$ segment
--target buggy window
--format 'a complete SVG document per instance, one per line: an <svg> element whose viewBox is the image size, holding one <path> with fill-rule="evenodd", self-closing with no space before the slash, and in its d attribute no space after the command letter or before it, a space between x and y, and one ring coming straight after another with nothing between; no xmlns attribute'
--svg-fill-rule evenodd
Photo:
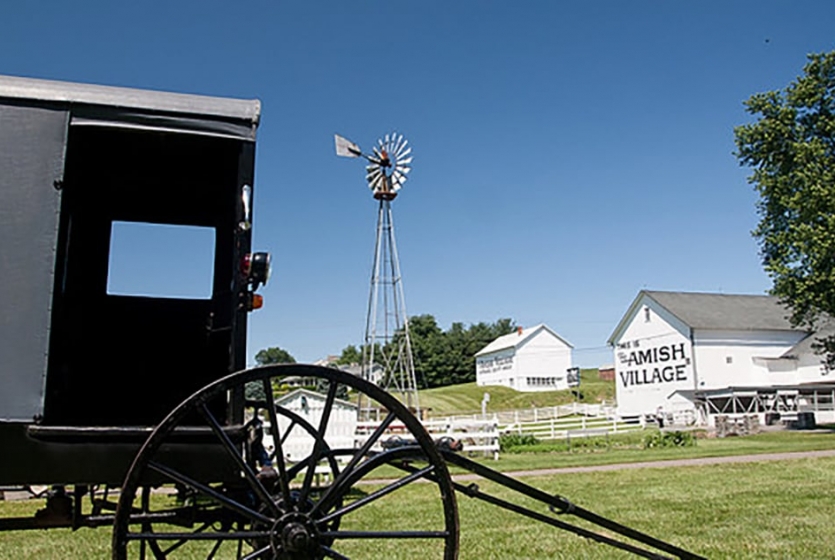
<svg viewBox="0 0 835 560"><path fill-rule="evenodd" d="M153 224L149 223L114 221L111 228L107 290L108 295L142 296L149 297L191 299L212 299L215 241L215 229L207 227Z"/></svg>

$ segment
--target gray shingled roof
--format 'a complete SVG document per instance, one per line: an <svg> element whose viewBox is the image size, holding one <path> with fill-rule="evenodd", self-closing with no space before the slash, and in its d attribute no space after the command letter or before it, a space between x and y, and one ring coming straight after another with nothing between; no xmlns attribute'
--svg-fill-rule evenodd
<svg viewBox="0 0 835 560"><path fill-rule="evenodd" d="M778 297L762 295L744 295L655 291L643 290L638 295L608 340L608 344L614 344L617 338L638 310L638 306L644 297L650 298L663 307L692 329L725 330L758 330L787 331L796 330L789 321L790 314L787 308L779 303Z"/></svg>
<svg viewBox="0 0 835 560"><path fill-rule="evenodd" d="M815 332L810 334L800 341L793 347L783 354L782 358L796 357L809 354L820 354L819 350L813 347L822 339L835 335L835 321L828 319L822 319Z"/></svg>
<svg viewBox="0 0 835 560"><path fill-rule="evenodd" d="M643 293L654 300L693 329L740 330L795 330L788 318L790 314L786 307L782 305L776 297L761 295L740 295L678 292L644 291Z"/></svg>

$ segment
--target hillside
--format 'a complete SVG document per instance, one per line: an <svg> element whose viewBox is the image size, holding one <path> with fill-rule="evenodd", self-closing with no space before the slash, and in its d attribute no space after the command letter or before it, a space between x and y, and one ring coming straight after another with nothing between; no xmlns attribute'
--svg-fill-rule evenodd
<svg viewBox="0 0 835 560"><path fill-rule="evenodd" d="M489 411L510 410L537 407L544 407L570 403L577 399L571 390L535 392L520 392L507 387L497 386L480 387L473 382L463 384L441 387L420 391L419 396L421 408L428 409L433 416L455 414L477 413L481 411L481 402L485 392L490 393ZM615 382L599 380L598 369L585 369L581 371L580 397L577 402L595 403L602 402L613 403L615 398Z"/></svg>

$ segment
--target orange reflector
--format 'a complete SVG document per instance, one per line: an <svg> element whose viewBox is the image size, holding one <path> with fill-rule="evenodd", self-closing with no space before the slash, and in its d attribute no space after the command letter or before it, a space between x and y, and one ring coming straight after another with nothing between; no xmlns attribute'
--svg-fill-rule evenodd
<svg viewBox="0 0 835 560"><path fill-rule="evenodd" d="M252 294L251 309L254 310L259 309L263 307L263 296L259 294Z"/></svg>

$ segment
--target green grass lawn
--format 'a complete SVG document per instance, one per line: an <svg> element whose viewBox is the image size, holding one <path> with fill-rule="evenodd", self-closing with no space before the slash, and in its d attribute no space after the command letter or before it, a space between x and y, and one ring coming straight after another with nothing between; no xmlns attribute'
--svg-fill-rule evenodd
<svg viewBox="0 0 835 560"><path fill-rule="evenodd" d="M498 462L488 458L472 457L497 471L523 470L639 462L706 457L734 456L752 454L790 452L835 449L835 432L828 430L804 432L786 430L769 432L743 437L698 439L696 446L665 448L643 449L641 441L646 431L631 432L623 435L614 435L609 438L609 447L590 447L567 451L548 453L502 453Z"/></svg>
<svg viewBox="0 0 835 560"><path fill-rule="evenodd" d="M707 557L743 559L830 558L835 547L835 534L830 530L835 507L831 498L835 484L835 459L802 460L668 469L648 469L564 475L553 477L528 477L525 481L547 492L564 495L583 507ZM569 558L612 559L633 557L466 497L458 496L461 532L460 560ZM0 559L87 558L108 558L110 530L98 529L32 531L0 534ZM415 527L438 512L438 500L426 491L429 485L413 484L369 507L359 510L349 525L404 529ZM341 550L352 558L438 558L430 553L433 545L399 540L372 544L357 540ZM0 504L3 515L21 514L34 508L33 502ZM484 482L482 489L505 498L513 498L509 491ZM544 514L545 507L522 500Z"/></svg>
<svg viewBox="0 0 835 560"><path fill-rule="evenodd" d="M482 399L485 392L490 393L489 411L499 411L553 406L572 403L577 399L570 390L534 392L520 392L507 387L496 386L480 387L474 382L419 391L419 396L421 407L430 411L433 416L480 413ZM578 402L596 403L604 401L613 403L615 395L615 382L600 380L597 369L583 369L581 373L581 384L579 389L583 399Z"/></svg>
<svg viewBox="0 0 835 560"><path fill-rule="evenodd" d="M709 558L757 559L831 558L835 549L835 535L830 529L835 510L835 457L752 463L580 473L525 477L524 481L549 493L564 495L581 506ZM612 559L633 557L459 494L458 498L461 529L460 560L567 558ZM644 460L835 448L835 433L778 432L740 438L699 441L697 447L647 450L623 449L606 452L506 455L497 463L488 460L488 465L506 470L616 462L625 459ZM62 530L0 533L0 559L109 558L110 529ZM412 484L352 514L343 527L408 529L418 527L437 518L440 502L429 485ZM437 544L393 540L380 543L354 541L341 549L349 558L438 558ZM0 502L0 516L30 515L42 502L33 500L24 502ZM485 481L478 486L501 497L515 500L511 492ZM546 513L546 507L521 499L537 511Z"/></svg>

